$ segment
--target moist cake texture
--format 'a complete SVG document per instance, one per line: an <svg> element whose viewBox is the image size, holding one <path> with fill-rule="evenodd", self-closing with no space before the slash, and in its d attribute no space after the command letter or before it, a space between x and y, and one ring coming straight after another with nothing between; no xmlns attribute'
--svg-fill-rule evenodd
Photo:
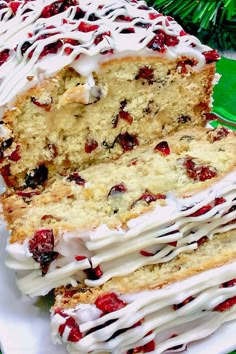
<svg viewBox="0 0 236 354"><path fill-rule="evenodd" d="M235 208L236 202L236 146L235 133L222 128L211 130L205 128L185 129L167 137L165 141L156 140L155 144L146 148L139 147L116 160L96 165L81 171L76 171L64 177L58 176L47 190L29 189L13 193L6 193L3 198L4 213L11 230L11 237L7 249L10 255L8 266L17 269L28 269L29 274L18 281L21 291L30 295L43 294L58 284L74 283L85 278L86 285L93 286L102 284L112 277L124 276L145 265L168 262L182 252L192 252L202 243L216 234L235 228L236 212Z"/></svg>
<svg viewBox="0 0 236 354"><path fill-rule="evenodd" d="M217 52L199 42L195 37L188 34L170 17L164 16L148 6L142 1L111 0L105 1L48 1L21 1L2 5L0 60L0 103L2 120L1 129L1 171L6 183L9 187L22 188L33 186L32 175L43 187L55 172L64 173L74 169L82 169L92 164L118 158L121 154L149 143L160 137L186 126L204 125L209 111L215 70L215 61L219 59Z"/></svg>

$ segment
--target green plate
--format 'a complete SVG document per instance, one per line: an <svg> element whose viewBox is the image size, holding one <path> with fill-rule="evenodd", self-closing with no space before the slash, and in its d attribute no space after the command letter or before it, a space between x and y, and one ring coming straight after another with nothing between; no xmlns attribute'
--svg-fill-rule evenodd
<svg viewBox="0 0 236 354"><path fill-rule="evenodd" d="M217 64L217 72L222 75L221 79L214 89L214 101L213 112L219 116L219 121L214 121L209 123L214 127L220 124L233 129L236 130L236 61L225 58L222 58Z"/></svg>

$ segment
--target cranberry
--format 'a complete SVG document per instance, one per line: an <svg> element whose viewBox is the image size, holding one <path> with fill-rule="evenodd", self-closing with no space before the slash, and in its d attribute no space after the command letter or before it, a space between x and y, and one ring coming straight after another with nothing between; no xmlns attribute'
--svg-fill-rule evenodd
<svg viewBox="0 0 236 354"><path fill-rule="evenodd" d="M16 162L20 160L21 158L19 151L20 151L20 145L17 145L15 151L14 150L8 158L9 159Z"/></svg>
<svg viewBox="0 0 236 354"><path fill-rule="evenodd" d="M101 42L102 42L102 41L106 36L111 37L111 32L109 31L102 33L97 36L96 37L94 41L94 44L97 45Z"/></svg>
<svg viewBox="0 0 236 354"><path fill-rule="evenodd" d="M78 262L79 261L86 259L86 257L84 256L77 255L79 256L75 256L75 258Z"/></svg>
<svg viewBox="0 0 236 354"><path fill-rule="evenodd" d="M79 174L75 172L75 173L70 174L67 178L67 181L71 182L73 181L78 185L84 186L86 182L85 179L82 178Z"/></svg>
<svg viewBox="0 0 236 354"><path fill-rule="evenodd" d="M65 328L65 327L69 327L71 330L68 337L68 341L74 342L78 342L82 337L82 335L80 331L79 327L74 318L70 317L66 319L65 323L61 324L59 327L58 331L61 337L63 335ZM64 315L63 317L65 317Z"/></svg>
<svg viewBox="0 0 236 354"><path fill-rule="evenodd" d="M213 310L213 311L217 311L221 312L229 310L230 308L236 304L236 296L235 296L231 298L226 300L223 302L217 305Z"/></svg>
<svg viewBox="0 0 236 354"><path fill-rule="evenodd" d="M119 112L119 118L123 119L123 120L127 121L128 124L131 125L133 121L133 119L129 112L125 111L123 111L123 110Z"/></svg>
<svg viewBox="0 0 236 354"><path fill-rule="evenodd" d="M41 192L36 190L34 191L22 191L16 192L16 194L24 199L29 199L33 197L35 195L40 195L41 193Z"/></svg>
<svg viewBox="0 0 236 354"><path fill-rule="evenodd" d="M186 158L184 162L184 167L186 168L186 172L189 178L191 178L197 181L204 181L213 178L217 176L217 170L213 167L212 167L197 165L196 164L193 160L193 159L189 157L190 158Z"/></svg>
<svg viewBox="0 0 236 354"><path fill-rule="evenodd" d="M51 107L51 106L52 100L50 104L48 103L42 103L38 101L35 97L31 97L31 102L37 106L44 109L46 111L50 111Z"/></svg>
<svg viewBox="0 0 236 354"><path fill-rule="evenodd" d="M76 9L76 13L74 17L74 20L78 20L82 18L84 18L85 14L84 10L83 12L82 9L77 6Z"/></svg>
<svg viewBox="0 0 236 354"><path fill-rule="evenodd" d="M181 308L187 304L194 300L195 299L191 296L187 298L181 303L173 305L173 308L175 311Z"/></svg>
<svg viewBox="0 0 236 354"><path fill-rule="evenodd" d="M112 293L109 293L101 295L98 296L95 302L96 307L101 310L104 312L102 313L109 313L114 312L121 309L122 308L124 308L127 304L118 298L118 297L114 292L110 292Z"/></svg>
<svg viewBox="0 0 236 354"><path fill-rule="evenodd" d="M46 45L40 55L39 58L40 59L49 54L56 54L61 47L62 47L63 43L61 40L59 40L55 42L50 44Z"/></svg>
<svg viewBox="0 0 236 354"><path fill-rule="evenodd" d="M195 212L189 215L191 217L201 216L202 215L206 213L212 209L212 206L211 205L207 205L205 206L204 206Z"/></svg>
<svg viewBox="0 0 236 354"><path fill-rule="evenodd" d="M136 135L130 134L127 131L126 133L120 134L118 140L124 152L125 151L129 151L133 150L134 147L139 145L138 139L137 139Z"/></svg>
<svg viewBox="0 0 236 354"><path fill-rule="evenodd" d="M152 83L154 78L154 76L153 69L146 66L140 68L138 73L135 78L135 80L139 79L143 79L149 81L147 82Z"/></svg>
<svg viewBox="0 0 236 354"><path fill-rule="evenodd" d="M88 23L84 22L81 22L79 25L78 29L79 31L87 33L88 32L96 31L99 27L98 25L92 25Z"/></svg>
<svg viewBox="0 0 236 354"><path fill-rule="evenodd" d="M153 50L156 51L165 52L165 37L164 33L160 32L147 44L147 46L148 48Z"/></svg>
<svg viewBox="0 0 236 354"><path fill-rule="evenodd" d="M168 245L170 245L174 247L178 246L177 245L177 241L172 241L174 242L169 242Z"/></svg>
<svg viewBox="0 0 236 354"><path fill-rule="evenodd" d="M10 2L9 6L11 9L14 15L15 14L16 14L18 8L22 3L23 2L16 1L12 2L14 1Z"/></svg>
<svg viewBox="0 0 236 354"><path fill-rule="evenodd" d="M150 29L151 25L150 23L142 22L137 22L136 21L135 26L148 29L149 27Z"/></svg>
<svg viewBox="0 0 236 354"><path fill-rule="evenodd" d="M50 143L50 144L47 145L48 148L51 154L53 159L57 157L58 155L58 151L56 146L55 145Z"/></svg>
<svg viewBox="0 0 236 354"><path fill-rule="evenodd" d="M153 20L159 17L163 16L163 14L153 13L149 13L149 19L152 20Z"/></svg>
<svg viewBox="0 0 236 354"><path fill-rule="evenodd" d="M148 252L144 250L141 250L140 253L142 256L147 257L151 257L155 255L155 254Z"/></svg>
<svg viewBox="0 0 236 354"><path fill-rule="evenodd" d="M96 140L92 139L88 139L85 144L85 152L89 154L93 151L98 147L98 144Z"/></svg>
<svg viewBox="0 0 236 354"><path fill-rule="evenodd" d="M166 199L166 195L162 194L154 194L147 190L146 189L145 193L142 194L140 198L139 198L135 201L133 203L131 207L131 210L137 203L137 202L141 201L145 201L148 205L149 204L156 201L157 200L162 199Z"/></svg>
<svg viewBox="0 0 236 354"><path fill-rule="evenodd" d="M143 353L147 353L151 352L155 350L155 341L150 341L150 342L146 344L143 346L138 347L128 350L127 354Z"/></svg>
<svg viewBox="0 0 236 354"><path fill-rule="evenodd" d="M180 36L184 36L188 34L183 30L181 30L179 34Z"/></svg>
<svg viewBox="0 0 236 354"><path fill-rule="evenodd" d="M205 56L206 62L207 64L210 63L218 61L220 58L220 56L216 50L211 50L209 51L201 53Z"/></svg>
<svg viewBox="0 0 236 354"><path fill-rule="evenodd" d="M116 185L111 188L108 194L108 197L118 193L123 193L127 191L127 189L123 183Z"/></svg>
<svg viewBox="0 0 236 354"><path fill-rule="evenodd" d="M40 17L47 18L56 15L65 11L70 7L73 6L77 5L77 1L75 0L62 0L64 1L59 0L45 7L44 8L42 12Z"/></svg>
<svg viewBox="0 0 236 354"><path fill-rule="evenodd" d="M63 39L63 41L65 44L69 44L75 46L81 45L80 44L80 42L79 41L74 39L69 39L70 38L66 39ZM64 50L64 52L68 55L70 55L73 51L73 49L69 47L66 47Z"/></svg>
<svg viewBox="0 0 236 354"><path fill-rule="evenodd" d="M133 19L132 18L128 16L121 15L117 17L116 20L118 22L122 21L123 22L131 22Z"/></svg>
<svg viewBox="0 0 236 354"><path fill-rule="evenodd" d="M219 128L215 129L212 133L214 134L212 134L213 136L213 142L218 141L224 138L230 133L228 129L224 127Z"/></svg>
<svg viewBox="0 0 236 354"><path fill-rule="evenodd" d="M164 155L169 155L170 153L170 149L167 141L162 141L156 145L154 149L154 151L157 151Z"/></svg>
<svg viewBox="0 0 236 354"><path fill-rule="evenodd" d="M51 230L44 229L36 232L31 240L29 240L29 251L33 254L33 258L36 262L40 263L40 266L42 270L42 275L45 275L48 271L49 267L51 263L58 255L58 253L53 251L54 247L54 239L53 230Z"/></svg>
<svg viewBox="0 0 236 354"><path fill-rule="evenodd" d="M120 34L124 34L135 33L135 29L131 27L127 28L126 28L120 31Z"/></svg>
<svg viewBox="0 0 236 354"><path fill-rule="evenodd" d="M9 49L6 49L1 52L0 53L0 66L4 64L6 62L10 55L9 53Z"/></svg>
<svg viewBox="0 0 236 354"><path fill-rule="evenodd" d="M169 46L175 46L179 44L179 40L176 36L166 35L165 42L166 45Z"/></svg>
<svg viewBox="0 0 236 354"><path fill-rule="evenodd" d="M40 185L44 185L48 178L48 169L45 165L41 165L35 169L30 173L26 175L25 182L25 186L30 188L35 189Z"/></svg>
<svg viewBox="0 0 236 354"><path fill-rule="evenodd" d="M207 236L203 236L205 237L202 237L197 241L198 247L202 246L204 243L208 241L208 237Z"/></svg>
<svg viewBox="0 0 236 354"><path fill-rule="evenodd" d="M236 285L236 279L232 279L232 280L226 282L222 284L222 287L227 288L227 287L231 287Z"/></svg>
<svg viewBox="0 0 236 354"><path fill-rule="evenodd" d="M181 73L183 74L187 74L188 72L188 68L187 66L193 67L193 66L197 65L197 60L195 59L183 59L179 61L178 61L177 65L177 69L179 67L181 67Z"/></svg>
<svg viewBox="0 0 236 354"><path fill-rule="evenodd" d="M225 198L221 197L217 198L215 200L215 206L219 205L226 202Z"/></svg>
<svg viewBox="0 0 236 354"><path fill-rule="evenodd" d="M101 266L98 266L94 268L85 269L84 271L88 278L88 279L93 280L97 280L102 277L103 273L103 272L100 267Z"/></svg>

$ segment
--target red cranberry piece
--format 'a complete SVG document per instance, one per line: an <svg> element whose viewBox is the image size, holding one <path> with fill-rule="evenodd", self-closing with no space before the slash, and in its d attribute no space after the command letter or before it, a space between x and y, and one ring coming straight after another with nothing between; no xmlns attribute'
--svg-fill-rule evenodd
<svg viewBox="0 0 236 354"><path fill-rule="evenodd" d="M67 179L67 181L71 182L73 181L78 185L84 186L86 182L85 179L82 178L79 174L75 172L75 173L70 174Z"/></svg>
<svg viewBox="0 0 236 354"><path fill-rule="evenodd" d="M225 198L221 197L217 198L215 200L215 206L219 205L226 202Z"/></svg>
<svg viewBox="0 0 236 354"><path fill-rule="evenodd" d="M97 267L93 268L85 269L84 271L88 278L88 279L93 280L97 280L101 278L103 274L103 272L100 267L99 264Z"/></svg>
<svg viewBox="0 0 236 354"><path fill-rule="evenodd" d="M78 342L82 337L82 335L80 331L79 327L76 322L72 317L70 317L66 319L65 323L61 324L59 327L58 331L61 337L63 335L65 328L66 327L72 328L71 329L71 330L68 337L68 341L74 342Z"/></svg>
<svg viewBox="0 0 236 354"><path fill-rule="evenodd" d="M227 288L227 287L231 287L236 285L236 279L232 279L232 280L226 282L222 284L222 287Z"/></svg>
<svg viewBox="0 0 236 354"><path fill-rule="evenodd" d="M217 311L222 312L229 310L230 308L236 304L236 296L235 296L231 298L226 300L223 302L217 305L213 310L213 311Z"/></svg>
<svg viewBox="0 0 236 354"><path fill-rule="evenodd" d="M206 119L206 121L217 120L218 118L219 117L215 114L211 113L204 113L204 115Z"/></svg>
<svg viewBox="0 0 236 354"><path fill-rule="evenodd" d="M155 255L155 254L148 252L144 250L142 250L141 249L140 254L145 257L150 257Z"/></svg>
<svg viewBox="0 0 236 354"><path fill-rule="evenodd" d="M59 40L55 42L50 44L46 45L40 55L39 58L40 59L49 54L56 54L61 47L62 47L63 43L61 40Z"/></svg>
<svg viewBox="0 0 236 354"><path fill-rule="evenodd" d="M111 188L108 194L108 197L118 193L123 193L127 191L127 189L123 183L116 185Z"/></svg>
<svg viewBox="0 0 236 354"><path fill-rule="evenodd" d="M48 271L49 267L51 263L58 255L58 253L53 251L54 247L54 239L53 230L51 230L44 229L36 232L31 240L29 240L29 251L33 254L33 258L36 262L40 263L40 266L42 270L42 275L45 275Z"/></svg>
<svg viewBox="0 0 236 354"><path fill-rule="evenodd" d="M31 192L21 191L17 192L16 194L24 199L25 197L25 199L29 199L33 197L35 195L40 195L41 193L42 192L35 190L37 191L29 191Z"/></svg>
<svg viewBox="0 0 236 354"><path fill-rule="evenodd" d="M153 81L154 77L153 69L146 66L140 68L138 73L135 78L136 80L139 79L143 79L148 81L151 82Z"/></svg>
<svg viewBox="0 0 236 354"><path fill-rule="evenodd" d="M195 212L188 216L193 217L200 216L206 213L212 209L212 206L211 205L208 205L204 206Z"/></svg>
<svg viewBox="0 0 236 354"><path fill-rule="evenodd" d="M218 141L224 138L230 133L228 129L224 127L220 127L222 128L218 128L214 130L213 135L213 142Z"/></svg>
<svg viewBox="0 0 236 354"><path fill-rule="evenodd" d="M79 25L78 29L79 31L87 33L88 32L96 31L99 27L98 25L92 25L88 23L84 22L81 22Z"/></svg>
<svg viewBox="0 0 236 354"><path fill-rule="evenodd" d="M204 243L208 241L208 237L206 236L205 236L201 238L197 241L198 247L202 246Z"/></svg>
<svg viewBox="0 0 236 354"><path fill-rule="evenodd" d="M167 141L162 141L156 145L154 149L154 150L159 152L163 154L164 155L169 155L170 153L170 149Z"/></svg>
<svg viewBox="0 0 236 354"><path fill-rule="evenodd" d="M58 152L57 147L53 144L48 144L48 148L51 153L52 157L55 158L58 156Z"/></svg>
<svg viewBox="0 0 236 354"><path fill-rule="evenodd" d="M139 145L138 139L137 139L136 135L130 134L127 131L126 133L120 134L118 140L124 152L125 151L129 151L133 150L134 147Z"/></svg>
<svg viewBox="0 0 236 354"><path fill-rule="evenodd" d="M6 62L10 55L9 53L9 49L6 49L1 52L0 53L0 66L4 64Z"/></svg>
<svg viewBox="0 0 236 354"><path fill-rule="evenodd" d="M181 67L181 74L187 74L188 72L188 66L192 67L196 65L197 65L197 60L195 59L185 59L178 61L177 66L177 68Z"/></svg>
<svg viewBox="0 0 236 354"><path fill-rule="evenodd" d="M177 241L172 241L174 242L169 242L168 245L170 245L174 247L178 246L177 245Z"/></svg>
<svg viewBox="0 0 236 354"><path fill-rule="evenodd" d="M16 14L18 8L22 3L23 2L15 1L14 2L10 2L9 6L11 9L14 15L15 14Z"/></svg>
<svg viewBox="0 0 236 354"><path fill-rule="evenodd" d="M179 39L175 36L167 35L166 33L165 40L165 44L168 46L175 46L179 44Z"/></svg>
<svg viewBox="0 0 236 354"><path fill-rule="evenodd" d="M191 178L197 181L204 181L213 178L217 176L217 170L213 167L204 166L196 165L196 163L191 159L193 158L186 158L184 164L185 169L186 167L186 172L189 178Z"/></svg>
<svg viewBox="0 0 236 354"><path fill-rule="evenodd" d="M109 293L101 295L98 296L95 302L96 307L101 310L104 312L102 313L109 313L114 312L121 309L122 308L124 308L127 304L118 298L118 297L114 292L110 292L112 293Z"/></svg>
<svg viewBox="0 0 236 354"><path fill-rule="evenodd" d="M131 115L128 113L130 112L124 111L123 110L119 112L119 118L123 119L123 120L127 121L128 124L131 125L133 121L133 119Z"/></svg>
<svg viewBox="0 0 236 354"><path fill-rule="evenodd" d="M85 152L89 154L93 151L98 147L98 144L96 140L92 139L88 139L86 143L85 144Z"/></svg>
<svg viewBox="0 0 236 354"><path fill-rule="evenodd" d="M156 51L165 52L165 37L164 33L160 32L147 44L147 46L148 48L153 50Z"/></svg>
<svg viewBox="0 0 236 354"><path fill-rule="evenodd" d="M145 201L148 205L149 204L156 201L157 200L162 199L166 199L166 195L162 194L154 194L147 190L146 189L145 193L142 194L140 198L139 198L135 201L133 203L131 207L131 209L135 206L137 202L141 201Z"/></svg>
<svg viewBox="0 0 236 354"><path fill-rule="evenodd" d="M71 39L67 38L69 39L63 39L63 41L65 44L69 44L75 46L81 45L79 44L81 43L77 40ZM64 50L64 52L68 55L70 55L73 51L73 49L69 47L66 47Z"/></svg>
<svg viewBox="0 0 236 354"><path fill-rule="evenodd" d="M188 34L183 30L181 30L179 34L180 36L184 36Z"/></svg>
<svg viewBox="0 0 236 354"><path fill-rule="evenodd" d="M138 347L128 350L127 353L128 354L148 353L154 351L155 349L155 341L150 341L150 342L146 344L143 346Z"/></svg>
<svg viewBox="0 0 236 354"><path fill-rule="evenodd" d="M124 34L135 33L135 29L131 27L124 29L120 31L120 34Z"/></svg>
<svg viewBox="0 0 236 354"><path fill-rule="evenodd" d="M163 16L163 14L153 13L149 13L149 19L152 20L153 20L159 17Z"/></svg>
<svg viewBox="0 0 236 354"><path fill-rule="evenodd" d="M116 20L118 22L122 21L126 22L130 22L134 19L128 16L121 15L117 17Z"/></svg>
<svg viewBox="0 0 236 354"><path fill-rule="evenodd" d="M75 258L78 262L79 261L86 259L86 257L84 256L77 255L79 256L75 256Z"/></svg>
<svg viewBox="0 0 236 354"><path fill-rule="evenodd" d="M195 299L191 296L187 298L181 303L173 305L173 308L175 311L181 308L187 304L194 300Z"/></svg>
<svg viewBox="0 0 236 354"><path fill-rule="evenodd" d="M44 110L48 112L49 110L50 112L52 101L52 99L50 103L42 103L38 101L35 97L31 97L31 102L37 106L44 109Z"/></svg>
<svg viewBox="0 0 236 354"><path fill-rule="evenodd" d="M102 42L102 41L106 36L111 37L111 32L109 31L102 33L97 36L96 37L94 41L94 44L97 45L101 42Z"/></svg>
<svg viewBox="0 0 236 354"><path fill-rule="evenodd" d="M210 63L218 61L220 58L220 56L216 50L211 50L209 51L201 53L205 56L206 62L207 64Z"/></svg>
<svg viewBox="0 0 236 354"><path fill-rule="evenodd" d="M9 159L16 162L20 160L21 158L19 150L20 152L20 145L17 145L16 148L16 150L12 152L10 156L7 158Z"/></svg>

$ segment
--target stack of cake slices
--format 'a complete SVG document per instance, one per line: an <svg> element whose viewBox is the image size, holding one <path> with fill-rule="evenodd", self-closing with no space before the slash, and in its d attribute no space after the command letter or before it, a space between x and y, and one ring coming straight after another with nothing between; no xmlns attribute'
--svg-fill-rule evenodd
<svg viewBox="0 0 236 354"><path fill-rule="evenodd" d="M34 1L0 1L0 170L7 189L1 197L4 217L10 232L7 248L7 265L17 271L17 284L22 293L32 297L46 294L55 288L55 303L51 310L52 339L56 343L65 343L69 353L112 353L116 354L157 353L185 350L188 343L209 336L224 323L236 319L236 134L225 127L210 129L205 127L210 114L213 86L217 80L214 63L219 59L218 53L184 31L172 17L163 15L147 5L144 1L132 0L79 0L40 0Z"/></svg>

